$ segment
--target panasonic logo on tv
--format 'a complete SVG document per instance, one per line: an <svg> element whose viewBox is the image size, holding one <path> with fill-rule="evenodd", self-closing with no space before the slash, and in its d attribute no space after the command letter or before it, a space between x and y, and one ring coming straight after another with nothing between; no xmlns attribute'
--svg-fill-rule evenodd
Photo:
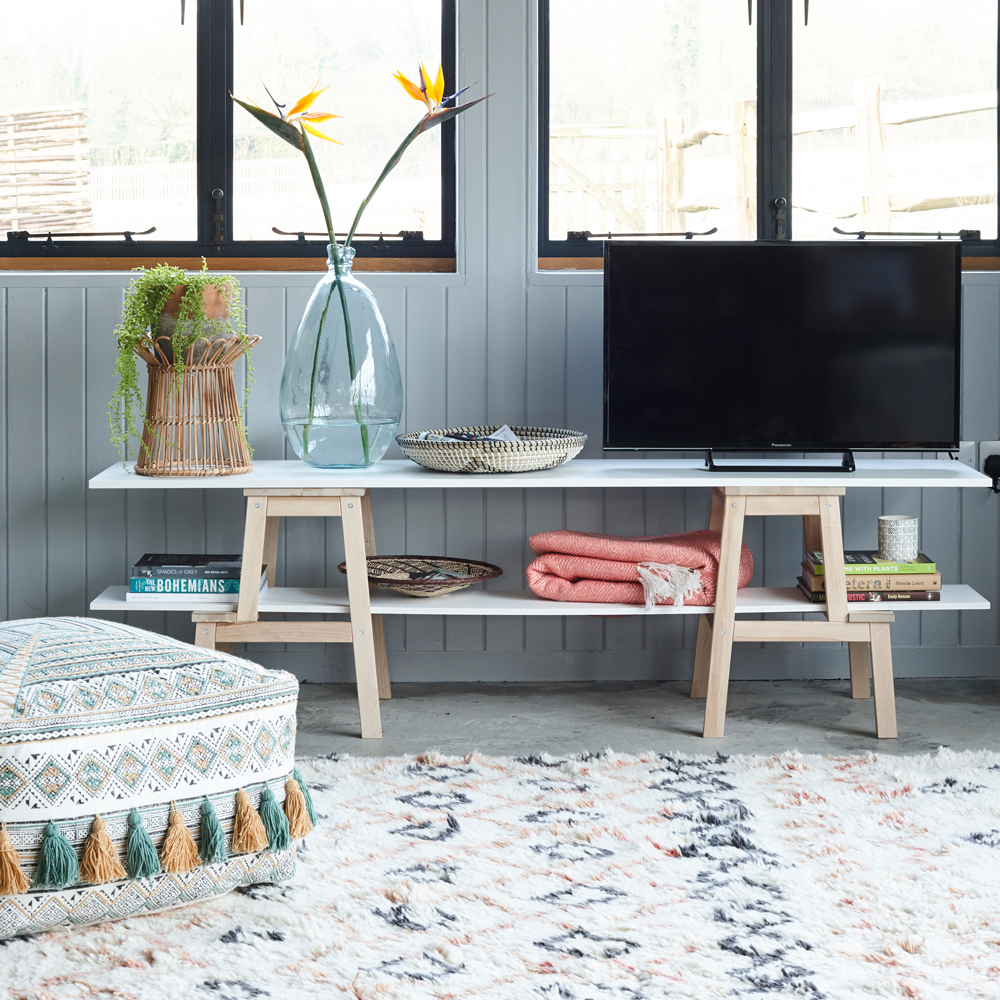
<svg viewBox="0 0 1000 1000"><path fill-rule="evenodd" d="M771 442L771 447L776 448L789 448L791 447L790 443L775 443Z"/></svg>

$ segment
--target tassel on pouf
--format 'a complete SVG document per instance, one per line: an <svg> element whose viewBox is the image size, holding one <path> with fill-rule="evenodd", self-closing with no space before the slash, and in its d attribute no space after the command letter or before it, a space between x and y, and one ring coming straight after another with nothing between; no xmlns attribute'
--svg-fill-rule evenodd
<svg viewBox="0 0 1000 1000"><path fill-rule="evenodd" d="M55 822L50 821L45 826L42 845L34 878L31 884L31 888L45 888L60 889L79 880L79 863L74 849Z"/></svg>
<svg viewBox="0 0 1000 1000"><path fill-rule="evenodd" d="M0 828L0 896L22 894L28 889L29 883L20 866L20 858L10 839L5 823L1 823Z"/></svg>
<svg viewBox="0 0 1000 1000"><path fill-rule="evenodd" d="M211 801L206 795L201 806L201 853L204 864L208 864L228 861L228 857L225 844L225 836L219 820Z"/></svg>
<svg viewBox="0 0 1000 1000"><path fill-rule="evenodd" d="M176 803L172 801L168 830L161 849L161 863L164 871L172 873L181 873L193 870L202 864L192 835L185 825L183 813L178 809Z"/></svg>
<svg viewBox="0 0 1000 1000"><path fill-rule="evenodd" d="M105 822L99 815L95 815L89 835L84 845L80 870L85 880L92 884L101 884L126 878L126 872L121 862L116 848L107 833Z"/></svg>
<svg viewBox="0 0 1000 1000"><path fill-rule="evenodd" d="M292 839L300 839L306 836L313 828L313 824L310 819L306 799L299 783L295 778L291 777L286 781L285 787L286 795L284 805L284 811L288 821L289 833Z"/></svg>
<svg viewBox="0 0 1000 1000"><path fill-rule="evenodd" d="M318 819L308 786L301 774L297 768L293 770L292 777L298 785L304 798L309 820L313 827L317 825Z"/></svg>
<svg viewBox="0 0 1000 1000"><path fill-rule="evenodd" d="M231 848L234 854L244 854L264 850L268 845L268 837L261 818L253 808L248 793L241 787L236 793L236 811L232 836Z"/></svg>
<svg viewBox="0 0 1000 1000"><path fill-rule="evenodd" d="M291 842L288 820L278 804L274 795L266 783L260 801L259 810L268 841L268 848L272 851L284 850L288 848Z"/></svg>
<svg viewBox="0 0 1000 1000"><path fill-rule="evenodd" d="M126 865L130 878L137 879L153 876L161 872L161 866L154 843L144 827L141 815L134 807L127 816L128 832L126 844Z"/></svg>

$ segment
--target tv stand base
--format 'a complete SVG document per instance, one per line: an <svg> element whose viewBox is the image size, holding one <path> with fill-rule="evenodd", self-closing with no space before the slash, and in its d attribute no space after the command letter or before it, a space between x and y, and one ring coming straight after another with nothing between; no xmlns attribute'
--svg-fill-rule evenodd
<svg viewBox="0 0 1000 1000"><path fill-rule="evenodd" d="M727 464L720 466L714 462L713 450L709 449L706 461L706 469L711 472L722 472L726 473L737 472L792 472L801 474L810 472L825 473L852 473L856 471L856 467L853 452L849 450L844 450L841 465L804 465L774 464L770 459L760 459L754 464Z"/></svg>

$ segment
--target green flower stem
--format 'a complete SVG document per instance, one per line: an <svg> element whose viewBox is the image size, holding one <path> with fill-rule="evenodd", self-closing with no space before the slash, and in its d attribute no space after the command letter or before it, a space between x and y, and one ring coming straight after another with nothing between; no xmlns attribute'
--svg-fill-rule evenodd
<svg viewBox="0 0 1000 1000"><path fill-rule="evenodd" d="M308 133L302 129L303 149L323 212L331 244L335 273L335 283L338 289L344 318L349 370L352 387L357 375L357 371L351 322L337 249L337 243L325 188L313 152ZM315 411L315 398L320 342L332 294L331 288L319 324L311 376L309 421L303 431L303 449L308 451L308 437ZM359 399L355 398L353 405L356 419L359 424L365 465L370 464L370 450L368 428L363 422Z"/></svg>
<svg viewBox="0 0 1000 1000"><path fill-rule="evenodd" d="M350 247L356 230L363 214L368 205L382 183L399 162L408 147L425 128L426 115L417 124L407 135L388 161L369 193L361 203L352 223L344 247Z"/></svg>

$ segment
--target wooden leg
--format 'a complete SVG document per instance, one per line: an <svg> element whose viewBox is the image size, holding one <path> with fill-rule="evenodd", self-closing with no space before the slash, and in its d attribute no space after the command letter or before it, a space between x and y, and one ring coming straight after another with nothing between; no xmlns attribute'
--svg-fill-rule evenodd
<svg viewBox="0 0 1000 1000"><path fill-rule="evenodd" d="M216 622L195 622L195 632L194 645L199 648L216 649Z"/></svg>
<svg viewBox="0 0 1000 1000"><path fill-rule="evenodd" d="M843 622L848 620L848 613L839 496L818 496L819 518L821 531L827 608L826 615L829 621Z"/></svg>
<svg viewBox="0 0 1000 1000"><path fill-rule="evenodd" d="M233 643L229 642L217 642L215 647L217 650L228 654L232 654L233 648Z"/></svg>
<svg viewBox="0 0 1000 1000"><path fill-rule="evenodd" d="M696 649L690 695L692 699L706 698L708 690L708 682L712 643L712 615L700 615L698 621L698 628Z"/></svg>
<svg viewBox="0 0 1000 1000"><path fill-rule="evenodd" d="M869 644L865 642L849 642L850 674L852 699L866 699L871 697L870 682L870 665Z"/></svg>
<svg viewBox="0 0 1000 1000"><path fill-rule="evenodd" d="M897 732L890 634L890 627L888 623L872 623L870 627L871 631L871 652L876 724L876 734L878 738L897 738Z"/></svg>
<svg viewBox="0 0 1000 1000"><path fill-rule="evenodd" d="M262 569L267 519L268 496L247 496L247 507L238 608L237 616L239 621L258 621L259 585Z"/></svg>
<svg viewBox="0 0 1000 1000"><path fill-rule="evenodd" d="M344 497L341 513L348 582L348 589L362 738L382 738L375 651L366 562L364 527L360 498Z"/></svg>
<svg viewBox="0 0 1000 1000"><path fill-rule="evenodd" d="M718 582L712 628L712 636L704 727L703 732L704 737L723 737L735 616L735 609L744 518L746 506L746 496L725 496Z"/></svg>
<svg viewBox="0 0 1000 1000"><path fill-rule="evenodd" d="M385 700L391 699L391 685L389 675L383 623L381 615L375 615L372 619L377 681L379 698ZM361 499L365 541L365 550L367 556L377 555L375 543L374 529L370 499L370 490L367 490Z"/></svg>
<svg viewBox="0 0 1000 1000"><path fill-rule="evenodd" d="M276 573L279 521L278 517L266 517L262 558L267 568L267 582L269 587L275 587Z"/></svg>
<svg viewBox="0 0 1000 1000"><path fill-rule="evenodd" d="M822 549L822 538L819 515L807 515L802 517L803 525L803 548L807 551L817 551Z"/></svg>

